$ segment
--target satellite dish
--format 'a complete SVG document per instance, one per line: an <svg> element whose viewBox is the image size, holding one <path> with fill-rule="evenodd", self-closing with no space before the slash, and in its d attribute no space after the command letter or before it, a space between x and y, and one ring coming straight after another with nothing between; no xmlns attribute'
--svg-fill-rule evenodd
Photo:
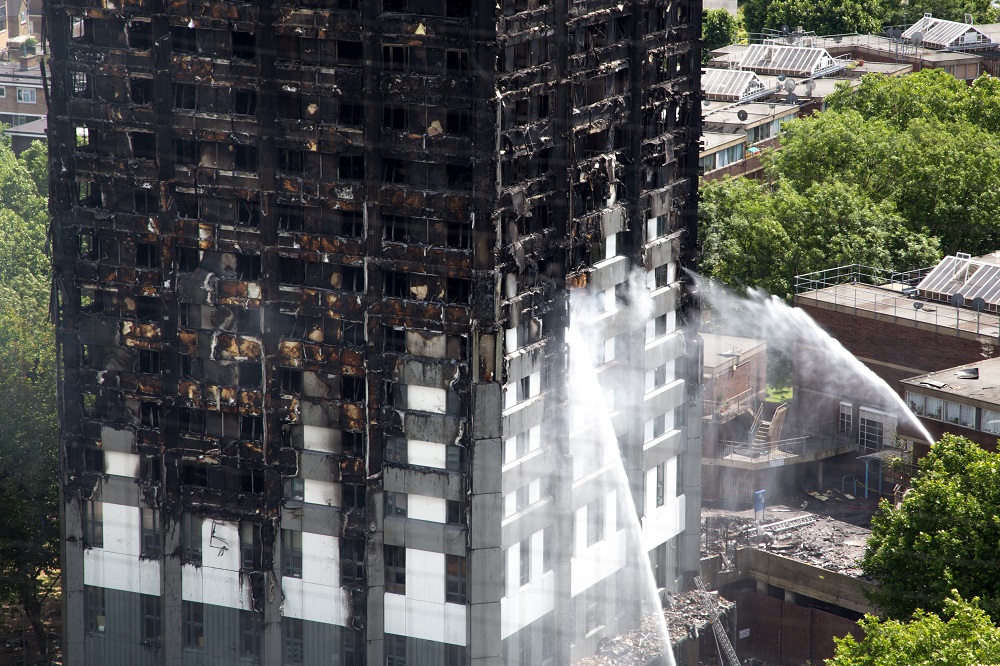
<svg viewBox="0 0 1000 666"><path fill-rule="evenodd" d="M706 108L710 107L711 103L710 101L706 99L707 100L703 100L702 105Z"/></svg>
<svg viewBox="0 0 1000 666"><path fill-rule="evenodd" d="M748 114L746 110L740 110L738 111L737 116L740 121L746 121L748 117Z"/></svg>
<svg viewBox="0 0 1000 666"><path fill-rule="evenodd" d="M841 35L837 35L833 37L835 44L840 44L842 41L842 37Z"/></svg>
<svg viewBox="0 0 1000 666"><path fill-rule="evenodd" d="M949 300L950 304L957 307L962 307L965 302L964 296L960 293L956 293L951 296Z"/></svg>
<svg viewBox="0 0 1000 666"><path fill-rule="evenodd" d="M816 84L814 80L810 79L805 82L805 85L807 92L811 93L815 90L816 86Z"/></svg>
<svg viewBox="0 0 1000 666"><path fill-rule="evenodd" d="M789 30L788 24L784 24L781 26L781 30L782 34L788 34Z"/></svg>
<svg viewBox="0 0 1000 666"><path fill-rule="evenodd" d="M914 46L920 46L922 43L923 35L920 31L916 31L910 38L911 42Z"/></svg>
<svg viewBox="0 0 1000 666"><path fill-rule="evenodd" d="M981 312L986 309L986 304L985 300L981 297L977 297L972 300L971 304L973 308L977 311Z"/></svg>
<svg viewBox="0 0 1000 666"><path fill-rule="evenodd" d="M784 82L784 88L787 92L791 93L795 88L797 84L793 79L789 79Z"/></svg>
<svg viewBox="0 0 1000 666"><path fill-rule="evenodd" d="M783 82L786 78L787 77L783 74L779 74L777 77L777 80Z"/></svg>
<svg viewBox="0 0 1000 666"><path fill-rule="evenodd" d="M786 103L792 105L797 104L798 100L798 96L793 92L789 92L786 97Z"/></svg>

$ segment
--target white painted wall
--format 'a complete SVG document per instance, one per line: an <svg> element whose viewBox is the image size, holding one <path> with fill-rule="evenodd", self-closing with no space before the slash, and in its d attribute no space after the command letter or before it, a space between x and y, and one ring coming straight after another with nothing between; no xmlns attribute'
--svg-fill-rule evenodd
<svg viewBox="0 0 1000 666"><path fill-rule="evenodd" d="M548 613L553 611L555 606L555 580L554 571L545 573L531 584L520 589L501 599L501 638L506 638L522 628L536 621Z"/></svg>
<svg viewBox="0 0 1000 666"><path fill-rule="evenodd" d="M340 485L329 481L325 481L310 479L304 479L304 502L329 506L341 506L341 490Z"/></svg>
<svg viewBox="0 0 1000 666"><path fill-rule="evenodd" d="M447 464L447 452L446 445L442 443L411 439L407 441L407 462L411 465L416 465L440 469L445 469Z"/></svg>
<svg viewBox="0 0 1000 666"><path fill-rule="evenodd" d="M644 548L648 551L680 534L685 529L685 516L686 496L682 495L670 501L668 501L662 506L654 509L641 519L642 537Z"/></svg>
<svg viewBox="0 0 1000 666"><path fill-rule="evenodd" d="M182 565L182 596L184 600L211 604L228 608L251 609L249 589L240 575L241 558L238 522L204 519L202 523L202 567L197 567L192 564Z"/></svg>
<svg viewBox="0 0 1000 666"><path fill-rule="evenodd" d="M84 583L116 590L155 595L160 595L160 560L139 560L141 535L140 511L138 507L102 502L104 534L104 548L84 549Z"/></svg>
<svg viewBox="0 0 1000 666"><path fill-rule="evenodd" d="M441 604L445 603L445 554L417 549L406 548L406 598Z"/></svg>
<svg viewBox="0 0 1000 666"><path fill-rule="evenodd" d="M407 494L407 517L415 519L428 521L445 524L447 519L447 501L443 498L439 498L413 494Z"/></svg>
<svg viewBox="0 0 1000 666"><path fill-rule="evenodd" d="M139 474L140 456L135 454L110 451L104 451L105 474L133 478L138 478Z"/></svg>
<svg viewBox="0 0 1000 666"><path fill-rule="evenodd" d="M337 443L337 432L335 429L317 426L303 425L303 447L305 450L329 453L336 453L338 448Z"/></svg>
<svg viewBox="0 0 1000 666"><path fill-rule="evenodd" d="M444 414L446 410L447 391L444 389L426 387L415 385L407 385L406 391L407 403L407 410L413 410Z"/></svg>
<svg viewBox="0 0 1000 666"><path fill-rule="evenodd" d="M281 584L284 597L283 615L328 624L346 626L348 618L348 594L339 586L340 574L339 538L303 531L302 536L303 566L302 578L282 577Z"/></svg>
<svg viewBox="0 0 1000 666"><path fill-rule="evenodd" d="M571 559L571 595L575 596L624 567L626 560L626 538L624 530L613 533L610 537L584 550L582 554Z"/></svg>
<svg viewBox="0 0 1000 666"><path fill-rule="evenodd" d="M457 645L466 645L466 629L467 615L466 606L457 604L443 603L439 604L410 598L403 595L387 593L384 597L384 627L386 633L405 636ZM409 591L409 580L406 587Z"/></svg>

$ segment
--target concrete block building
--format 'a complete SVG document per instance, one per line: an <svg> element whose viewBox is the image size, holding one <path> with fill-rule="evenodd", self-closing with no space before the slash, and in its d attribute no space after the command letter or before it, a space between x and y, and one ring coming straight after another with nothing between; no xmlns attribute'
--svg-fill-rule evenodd
<svg viewBox="0 0 1000 666"><path fill-rule="evenodd" d="M499 3L405 0L110 2L54 0L47 5L55 307L61 368L64 648L65 664L565 664L593 652L601 638L637 622L635 584L622 575L625 548L617 492L630 493L641 515L658 586L677 589L698 567L700 368L698 339L681 331L695 314L679 268L693 263L698 150L700 2L508 0ZM630 487L605 491L610 464L581 467L570 445L567 331L569 291L592 294L605 308L590 330L600 338L600 380L615 389L610 410ZM636 271L649 307L641 320L620 313Z"/></svg>

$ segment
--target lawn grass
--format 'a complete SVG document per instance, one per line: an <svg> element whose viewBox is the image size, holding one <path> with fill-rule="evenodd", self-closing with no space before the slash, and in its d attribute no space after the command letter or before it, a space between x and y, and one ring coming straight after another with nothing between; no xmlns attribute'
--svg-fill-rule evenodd
<svg viewBox="0 0 1000 666"><path fill-rule="evenodd" d="M791 400L793 396L793 391L792 387L776 387L769 385L767 387L766 402L778 403L787 402Z"/></svg>

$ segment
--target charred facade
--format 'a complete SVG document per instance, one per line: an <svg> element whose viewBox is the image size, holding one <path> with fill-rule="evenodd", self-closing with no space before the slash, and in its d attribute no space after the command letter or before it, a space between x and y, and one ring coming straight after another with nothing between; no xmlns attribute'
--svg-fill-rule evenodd
<svg viewBox="0 0 1000 666"><path fill-rule="evenodd" d="M602 380L622 382L621 366L639 367L645 380L618 387L615 423L637 507L659 536L651 555L662 587L675 587L698 566L699 430L697 345L680 332L691 308L681 269L692 264L698 151L700 2L507 0L496 6L464 0L301 0L297 3L134 0L52 0L48 5L52 235L61 373L65 660L66 664L561 664L593 652L600 638L636 618L601 616L595 599L630 596L612 568L589 579L574 568L594 544L614 538L613 522L582 482L559 475L573 460L567 437L566 333L572 289L602 295L611 310L636 270L646 273L653 306L646 322L604 318Z"/></svg>

